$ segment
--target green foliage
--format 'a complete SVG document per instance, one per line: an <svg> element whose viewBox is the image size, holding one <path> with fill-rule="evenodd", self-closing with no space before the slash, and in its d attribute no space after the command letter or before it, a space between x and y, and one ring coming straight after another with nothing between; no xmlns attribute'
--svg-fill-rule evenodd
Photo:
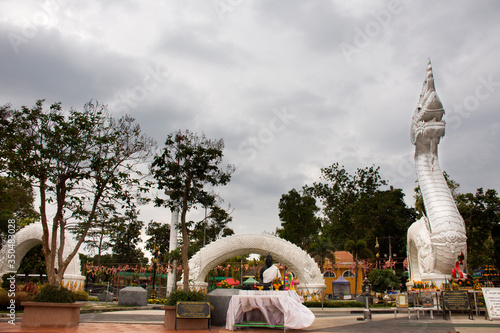
<svg viewBox="0 0 500 333"><path fill-rule="evenodd" d="M14 297L16 310L20 310L22 308L21 306L21 302L28 301L32 300L31 299L31 295L29 293L22 291L17 291ZM10 295L9 294L8 290L2 289L0 289L0 309L5 309L12 303L10 303L12 298L8 296Z"/></svg>
<svg viewBox="0 0 500 333"><path fill-rule="evenodd" d="M38 100L32 108L24 107L20 110L11 110L9 105L0 109L0 165L7 175L38 188L38 194L40 201L40 219L44 227L43 245L49 283L55 286L59 286L67 266L78 250L99 213L99 207L111 202L133 207L135 190L144 190L140 182L141 173L136 166L145 160L151 152L154 141L142 134L134 119L127 115L117 120L109 115L105 106L93 101L86 103L82 112L72 109L64 112L60 103L53 103L48 110L44 110L44 100ZM74 223L77 234L77 245L68 258L56 259L59 245L48 243L49 233L57 230L64 238L68 218ZM54 203L55 211L49 213L46 206L50 201ZM48 219L52 218L53 230L47 229Z"/></svg>
<svg viewBox="0 0 500 333"><path fill-rule="evenodd" d="M368 273L368 278L372 285L373 290L379 292L384 292L388 290L394 289L399 289L400 280L394 273L391 269L374 269Z"/></svg>
<svg viewBox="0 0 500 333"><path fill-rule="evenodd" d="M11 177L6 177L0 176L0 244L3 244L7 237L9 221L12 219L16 221L15 226L17 231L26 225L33 222L38 219L38 215L33 206L34 199L34 195L32 187L28 182L24 182L18 179Z"/></svg>
<svg viewBox="0 0 500 333"><path fill-rule="evenodd" d="M7 273L3 274L1 278L2 278L1 287L2 288L8 290L10 287L10 280L6 279L14 275L11 273Z"/></svg>
<svg viewBox="0 0 500 333"><path fill-rule="evenodd" d="M393 234L395 238L404 239L408 227L415 219L414 210L406 206L402 190L391 187L387 190L382 190L381 187L387 185L387 181L382 179L379 172L379 167L374 166L357 169L355 174L351 175L340 164L336 163L329 167L321 169L321 177L320 182L316 182L311 186L304 186L304 193L312 196L321 201L323 206L322 213L324 217L322 229L322 235L331 237L333 243L338 246L345 243L347 239L365 240L369 250L373 253L375 249L376 237L380 238L382 248L389 247L384 238L387 234ZM396 247L394 252L401 253L405 251L404 241L393 243Z"/></svg>
<svg viewBox="0 0 500 333"><path fill-rule="evenodd" d="M89 300L89 296L87 292L83 291L72 291L73 297L75 301L87 301Z"/></svg>
<svg viewBox="0 0 500 333"><path fill-rule="evenodd" d="M335 257L333 253L336 249L330 237L319 235L315 236L311 242L308 249L309 254L316 258L316 260L321 264L320 268L323 273L323 264L326 258L330 259L332 263L335 263Z"/></svg>
<svg viewBox="0 0 500 333"><path fill-rule="evenodd" d="M158 258L162 258L169 252L170 232L170 225L152 221L150 221L147 226L146 231L146 236L151 236L146 242L146 249L150 251L154 255Z"/></svg>
<svg viewBox="0 0 500 333"><path fill-rule="evenodd" d="M233 230L226 225L233 220L229 212L218 206L217 202L213 201L210 205L205 207L210 210L208 211L207 218L195 223L194 226L190 232L191 236L190 255L195 253L205 245L209 244L223 237L229 236L234 234Z"/></svg>
<svg viewBox="0 0 500 333"><path fill-rule="evenodd" d="M305 250L307 250L313 241L313 237L320 233L321 223L316 214L319 210L316 204L315 198L307 194L302 195L293 188L288 194L282 194L279 204L279 217L281 221L281 227L276 230L278 236L289 241Z"/></svg>
<svg viewBox="0 0 500 333"><path fill-rule="evenodd" d="M74 303L75 301L74 297L73 292L63 287L58 287L47 284L40 288L40 290L38 294L34 296L32 300L35 302L42 302L63 303Z"/></svg>
<svg viewBox="0 0 500 333"><path fill-rule="evenodd" d="M43 245L39 244L30 249L26 254L21 261L19 268L17 272L19 274L46 274L46 268L45 259L42 252L42 246Z"/></svg>
<svg viewBox="0 0 500 333"><path fill-rule="evenodd" d="M203 293L198 291L184 290L178 290L170 293L169 297L165 303L165 305L171 306L175 306L177 302L184 301L206 301L206 294Z"/></svg>
<svg viewBox="0 0 500 333"><path fill-rule="evenodd" d="M198 205L203 205L208 199L212 200L216 196L206 190L205 186L213 187L226 184L231 180L231 175L234 171L234 166L228 165L225 171L218 166L222 163L224 144L223 140L210 140L203 135L199 136L189 131L182 132L178 131L168 135L161 155L156 155L150 168L158 188L165 191L169 199L155 198L156 206L162 206L180 210L180 224L182 236L182 245L181 249L184 284L184 290L189 289L189 269L188 258L190 243L190 238L186 216L188 211Z"/></svg>
<svg viewBox="0 0 500 333"><path fill-rule="evenodd" d="M498 251L500 246L500 238L498 233L494 233L495 228L498 229L500 218L500 199L496 191L492 189L484 190L480 187L475 194L469 193L463 194L459 194L456 199L458 209L465 221L467 236L467 247L468 255L467 262L469 269L474 269L500 261L500 252Z"/></svg>
<svg viewBox="0 0 500 333"><path fill-rule="evenodd" d="M131 264L142 263L146 263L147 261L142 250L138 248L138 244L141 240L140 238L142 229L144 222L137 220L138 214L135 209L130 209L125 212L125 216L119 219L119 220L111 231L110 240L112 244L112 248L114 260L118 263L127 263Z"/></svg>

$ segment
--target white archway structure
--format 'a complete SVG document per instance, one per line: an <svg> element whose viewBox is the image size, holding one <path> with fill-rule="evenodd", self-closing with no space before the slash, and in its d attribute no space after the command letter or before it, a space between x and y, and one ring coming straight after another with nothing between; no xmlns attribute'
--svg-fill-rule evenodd
<svg viewBox="0 0 500 333"><path fill-rule="evenodd" d="M309 291L309 293L321 291L326 288L322 274L318 266L310 256L304 251L295 245L283 239L274 236L262 234L241 234L223 238L209 244L198 251L189 261L191 286L196 289L207 290L208 286L205 279L211 269L218 264L236 256L252 253L263 255L271 254L274 259L285 265L296 274L300 282L298 286L298 291ZM178 284L183 285L182 281Z"/></svg>
<svg viewBox="0 0 500 333"><path fill-rule="evenodd" d="M16 272L19 268L21 261L30 249L37 245L42 244L42 239L43 231L41 223L32 223L18 231L15 235L16 246L15 249L15 266L10 268L7 259L8 251L8 247L6 243L0 251L0 276L6 273ZM85 277L81 275L81 266L79 257L76 255L66 269L63 280L64 285L73 289L78 289L83 288L85 281ZM66 258L74 248L75 244L70 233L66 233L65 245L63 254Z"/></svg>

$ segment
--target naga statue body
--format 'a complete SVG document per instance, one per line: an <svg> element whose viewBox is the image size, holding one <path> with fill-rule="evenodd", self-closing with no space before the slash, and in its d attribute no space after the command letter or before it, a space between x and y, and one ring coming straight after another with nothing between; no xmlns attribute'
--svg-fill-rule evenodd
<svg viewBox="0 0 500 333"><path fill-rule="evenodd" d="M464 221L458 210L454 199L445 179L438 160L438 145L441 138L445 135L444 108L435 90L433 73L430 61L429 60L426 76L418 104L412 118L411 131L411 140L415 147L415 165L418 181L423 199L425 210L423 217L411 225L408 231L408 254L410 274L409 286L414 281L433 281L438 286L452 277L452 272L458 257L461 253L467 253L466 233Z"/></svg>

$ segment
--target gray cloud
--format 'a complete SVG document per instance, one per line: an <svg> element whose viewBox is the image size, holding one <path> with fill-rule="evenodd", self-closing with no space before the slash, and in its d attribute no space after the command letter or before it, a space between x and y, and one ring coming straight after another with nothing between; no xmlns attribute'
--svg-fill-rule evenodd
<svg viewBox="0 0 500 333"><path fill-rule="evenodd" d="M373 164L381 166L382 175L393 185L404 190L408 204L412 205L414 184L413 151L409 138L410 121L423 82L428 56L432 60L438 93L446 109L447 132L440 146L441 165L466 192L474 192L477 187L500 189L499 165L500 121L498 114L500 84L498 3L494 1L395 1L251 1L229 2L223 9L205 1L104 3L96 1L76 2L48 2L52 7L49 11L37 2L16 2L8 0L0 17L0 98L3 104L11 101L14 106L32 105L37 98L63 102L64 107L80 107L92 97L109 105L110 111L119 114L126 112L136 117L143 130L162 144L167 134L178 129L187 129L226 141L225 159L239 168L231 183L220 191L222 197L234 207L232 228L237 232L273 231L279 224L277 205L282 194L318 180L320 168L339 162L350 172ZM170 215L160 208L142 207L143 220L168 221ZM24 38L17 51L12 46L12 32ZM26 35L27 22L35 26L37 32ZM48 19L36 21L36 15Z"/></svg>

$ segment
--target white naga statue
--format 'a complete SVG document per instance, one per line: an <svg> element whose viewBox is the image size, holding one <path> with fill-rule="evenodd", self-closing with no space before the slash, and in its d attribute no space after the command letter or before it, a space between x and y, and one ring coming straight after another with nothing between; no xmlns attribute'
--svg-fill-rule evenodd
<svg viewBox="0 0 500 333"><path fill-rule="evenodd" d="M449 280L458 257L461 253L467 255L466 233L464 221L457 208L454 199L441 170L438 159L438 146L441 137L445 136L444 108L435 90L432 68L429 60L426 77L418 103L412 119L411 130L411 140L415 147L415 165L418 181L423 198L425 213L423 217L411 225L408 231L408 253L410 273L410 285L415 281L433 281L438 286L446 280Z"/></svg>

